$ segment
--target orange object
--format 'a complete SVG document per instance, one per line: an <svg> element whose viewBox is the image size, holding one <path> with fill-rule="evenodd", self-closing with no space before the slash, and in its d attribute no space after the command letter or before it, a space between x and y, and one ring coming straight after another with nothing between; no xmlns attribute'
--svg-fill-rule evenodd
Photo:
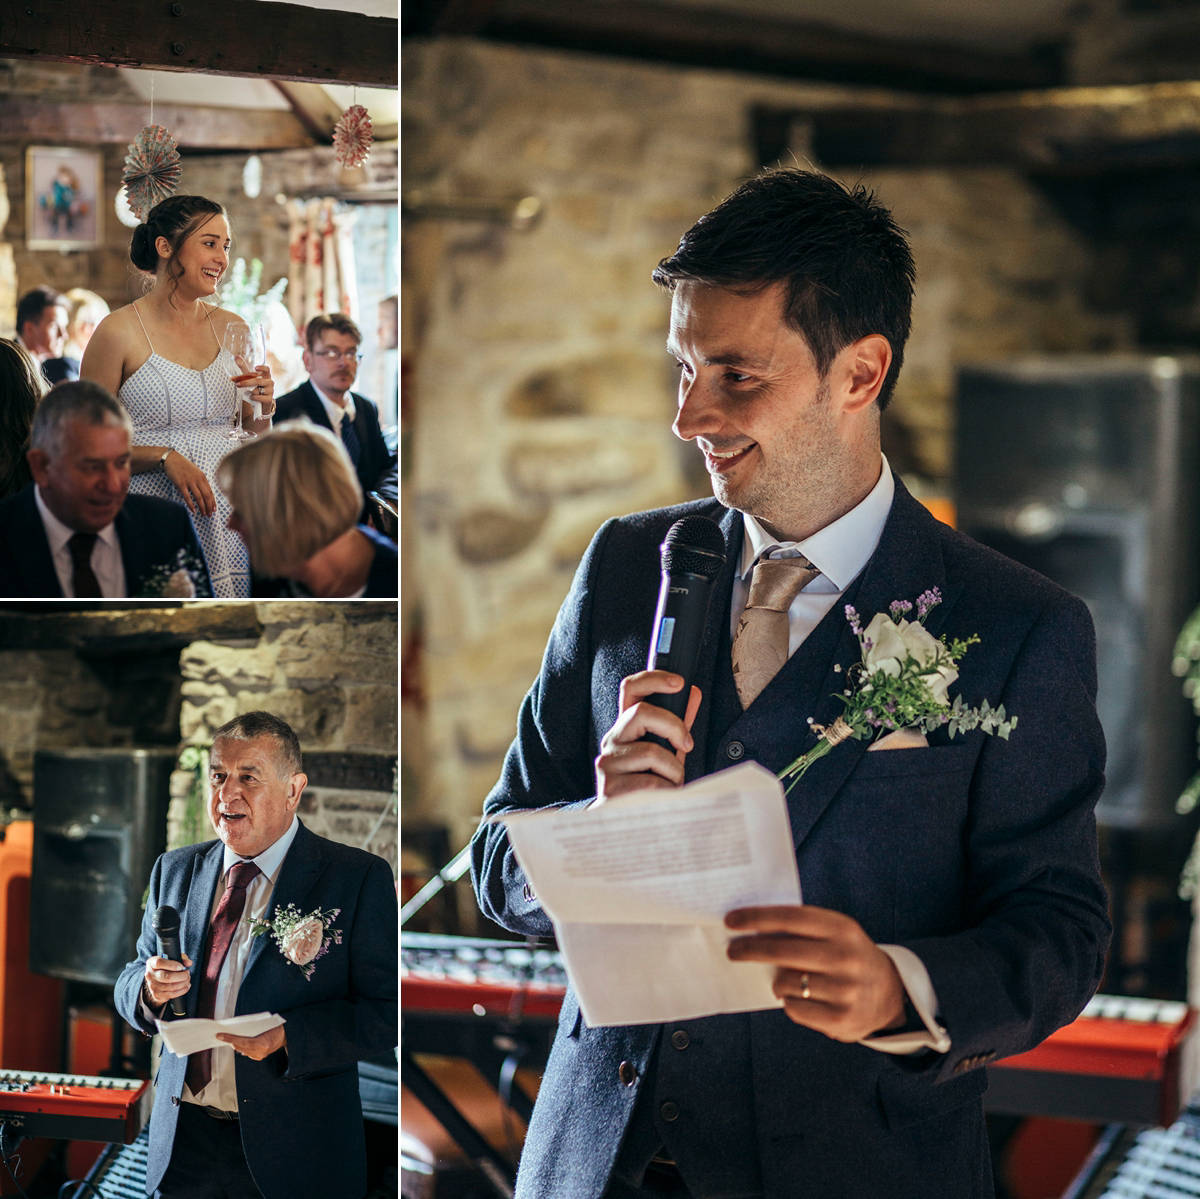
<svg viewBox="0 0 1200 1199"><path fill-rule="evenodd" d="M3 973L0 982L0 1067L42 1071L59 1069L62 988L60 981L29 971L30 898L33 851L33 821L21 820L8 824L0 848L0 961Z"/></svg>
<svg viewBox="0 0 1200 1199"><path fill-rule="evenodd" d="M523 989L488 983L416 978L407 978L401 982L401 1004L403 1009L415 1012L474 1012L478 1015L509 1016L515 1004L523 1016L557 1018L566 988L534 983Z"/></svg>
<svg viewBox="0 0 1200 1199"><path fill-rule="evenodd" d="M941 496L927 496L925 497L918 497L920 502L934 517L952 528L956 527L956 505L950 498Z"/></svg>

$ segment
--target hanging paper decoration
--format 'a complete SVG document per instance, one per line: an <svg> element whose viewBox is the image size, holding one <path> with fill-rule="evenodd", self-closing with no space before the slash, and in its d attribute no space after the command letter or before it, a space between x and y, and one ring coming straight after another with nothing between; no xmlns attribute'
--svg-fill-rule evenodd
<svg viewBox="0 0 1200 1199"><path fill-rule="evenodd" d="M354 104L345 110L336 125L333 134L336 162L347 168L357 168L367 160L374 138L371 121L366 108L362 105Z"/></svg>
<svg viewBox="0 0 1200 1199"><path fill-rule="evenodd" d="M153 206L174 193L178 188L182 172L180 156L174 139L163 126L150 125L143 128L128 148L123 175L127 199L133 211L142 222Z"/></svg>

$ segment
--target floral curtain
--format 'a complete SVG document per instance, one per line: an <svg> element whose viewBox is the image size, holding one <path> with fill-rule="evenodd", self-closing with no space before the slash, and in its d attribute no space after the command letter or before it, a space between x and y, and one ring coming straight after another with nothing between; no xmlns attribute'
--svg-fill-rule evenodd
<svg viewBox="0 0 1200 1199"><path fill-rule="evenodd" d="M359 311L352 231L358 213L332 198L289 201L289 265L288 308L297 329L302 332L310 318L320 313L340 311L358 321Z"/></svg>

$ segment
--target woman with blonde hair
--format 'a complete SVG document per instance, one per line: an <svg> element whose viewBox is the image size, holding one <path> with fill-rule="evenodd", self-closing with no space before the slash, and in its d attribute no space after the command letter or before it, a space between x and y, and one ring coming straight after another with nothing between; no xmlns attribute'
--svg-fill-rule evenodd
<svg viewBox="0 0 1200 1199"><path fill-rule="evenodd" d="M280 423L268 434L239 446L220 463L216 477L232 508L227 525L245 540L256 579L287 580L276 588L255 582L254 595L277 593L323 597L396 598L398 591L398 559L395 545L371 528L357 523L362 504L362 491L344 444L330 432L302 419Z"/></svg>
<svg viewBox="0 0 1200 1199"><path fill-rule="evenodd" d="M40 401L48 389L46 381L28 354L14 341L0 338L0 500L15 494L34 481L25 455L29 448L34 415Z"/></svg>
<svg viewBox="0 0 1200 1199"><path fill-rule="evenodd" d="M65 298L69 304L68 339L62 356L81 360L95 328L111 312L108 303L96 293L85 288L77 287L65 292Z"/></svg>

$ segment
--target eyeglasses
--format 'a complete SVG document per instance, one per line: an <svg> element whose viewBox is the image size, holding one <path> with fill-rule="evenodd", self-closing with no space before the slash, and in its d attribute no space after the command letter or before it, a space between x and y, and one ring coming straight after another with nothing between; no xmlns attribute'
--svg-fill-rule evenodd
<svg viewBox="0 0 1200 1199"><path fill-rule="evenodd" d="M313 355L331 362L341 359L356 363L361 362L363 355L356 348L343 351L331 347L312 351Z"/></svg>

